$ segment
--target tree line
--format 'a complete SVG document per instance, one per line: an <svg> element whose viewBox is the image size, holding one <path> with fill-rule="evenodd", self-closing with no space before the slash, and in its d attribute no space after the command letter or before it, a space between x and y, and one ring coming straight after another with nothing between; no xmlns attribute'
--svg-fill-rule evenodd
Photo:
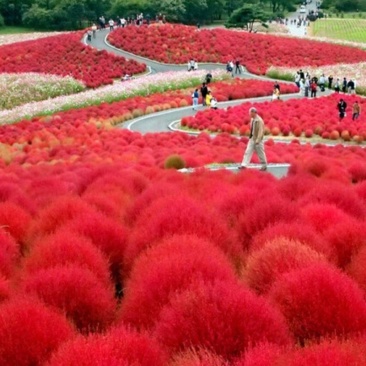
<svg viewBox="0 0 366 366"><path fill-rule="evenodd" d="M96 21L102 15L107 18L126 17L134 17L141 13L154 19L156 14L163 13L168 22L179 22L189 24L208 24L218 20L227 19L234 14L238 20L236 11L244 7L245 12L259 12L259 19L263 18L263 12L267 13L266 17L276 18L287 11L295 10L300 0L0 0L0 24L31 27L36 29L65 30L83 28Z"/></svg>

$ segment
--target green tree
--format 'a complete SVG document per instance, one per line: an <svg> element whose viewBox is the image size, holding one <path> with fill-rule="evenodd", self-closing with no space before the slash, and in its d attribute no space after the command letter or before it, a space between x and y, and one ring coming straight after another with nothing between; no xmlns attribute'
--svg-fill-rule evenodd
<svg viewBox="0 0 366 366"><path fill-rule="evenodd" d="M229 16L231 15L233 11L238 9L244 5L244 0L225 0L225 8Z"/></svg>
<svg viewBox="0 0 366 366"><path fill-rule="evenodd" d="M162 0L161 3L161 7L159 12L165 13L164 14L169 22L182 22L186 21L186 8L184 2L184 0Z"/></svg>
<svg viewBox="0 0 366 366"><path fill-rule="evenodd" d="M42 8L37 5L33 5L29 10L24 13L23 18L22 20L24 25L32 28L43 29L50 29L50 25L52 24L52 12L53 11Z"/></svg>
<svg viewBox="0 0 366 366"><path fill-rule="evenodd" d="M186 17L185 21L188 23L193 24L207 20L208 16L207 17L208 7L207 0L184 0L184 2L186 10Z"/></svg>
<svg viewBox="0 0 366 366"><path fill-rule="evenodd" d="M141 12L145 14L148 8L152 8L148 4L146 0L114 0L111 5L109 12L108 12L110 16L114 17L116 16L125 17L134 16L137 14L141 13Z"/></svg>
<svg viewBox="0 0 366 366"><path fill-rule="evenodd" d="M207 13L207 19L211 21L211 22L216 19L221 19L222 16L222 12L225 7L225 0L207 0L207 8L208 6Z"/></svg>
<svg viewBox="0 0 366 366"><path fill-rule="evenodd" d="M255 22L259 22L264 26L268 26L264 23L271 18L271 14L265 11L260 4L247 4L242 7L234 11L225 25L225 26L229 28L236 27L245 28L249 30L249 31L253 31L253 27Z"/></svg>

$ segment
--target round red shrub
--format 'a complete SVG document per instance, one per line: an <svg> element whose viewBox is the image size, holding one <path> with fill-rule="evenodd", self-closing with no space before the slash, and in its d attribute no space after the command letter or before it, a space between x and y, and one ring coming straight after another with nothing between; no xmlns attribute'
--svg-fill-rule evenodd
<svg viewBox="0 0 366 366"><path fill-rule="evenodd" d="M49 205L39 212L38 217L34 222L30 230L29 239L31 241L38 237L40 237L54 233L58 228L70 221L74 220L78 216L93 209L78 196L64 196L57 198Z"/></svg>
<svg viewBox="0 0 366 366"><path fill-rule="evenodd" d="M195 350L188 350L188 351L177 354L169 364L169 366L229 366L229 363L227 362L221 357L212 352L205 349Z"/></svg>
<svg viewBox="0 0 366 366"><path fill-rule="evenodd" d="M108 217L98 212L87 212L82 214L70 222L65 226L65 230L81 235L91 240L109 259L111 263L113 275L117 276L124 257L127 239L127 229L118 221Z"/></svg>
<svg viewBox="0 0 366 366"><path fill-rule="evenodd" d="M171 296L177 292L185 289L193 282L198 279L208 282L219 280L235 281L235 276L233 268L226 256L213 243L193 235L175 235L165 239L139 256L135 262L130 277L126 283L121 315L123 321L136 327L149 328L156 322L162 307L168 303Z"/></svg>
<svg viewBox="0 0 366 366"><path fill-rule="evenodd" d="M46 269L58 266L74 265L88 269L101 281L105 284L110 284L111 278L108 261L104 254L88 239L77 234L60 228L56 233L40 239L32 248L31 253L23 260L23 268L28 273L33 273L41 269Z"/></svg>
<svg viewBox="0 0 366 366"><path fill-rule="evenodd" d="M338 131L334 130L332 131L331 132L329 138L332 140L336 140L340 138L340 133Z"/></svg>
<svg viewBox="0 0 366 366"><path fill-rule="evenodd" d="M252 251L260 249L269 241L271 241L279 237L281 237L301 242L301 243L322 254L327 258L329 258L333 255L333 251L327 241L310 225L300 221L290 223L282 222L269 226L265 229L254 236L250 248Z"/></svg>
<svg viewBox="0 0 366 366"><path fill-rule="evenodd" d="M320 184L316 186L300 199L299 201L301 205L305 205L309 203L324 203L333 204L348 214L353 216L357 218L361 218L365 216L365 208L362 202L360 202L359 198L356 193L352 188L347 185L337 182L325 182L327 183Z"/></svg>
<svg viewBox="0 0 366 366"><path fill-rule="evenodd" d="M245 280L252 289L259 293L266 293L270 288L274 281L281 275L295 269L305 268L316 263L326 262L325 257L298 241L294 241L283 237L279 237L268 242L259 250L252 252L247 261L245 273Z"/></svg>
<svg viewBox="0 0 366 366"><path fill-rule="evenodd" d="M122 366L163 366L167 364L167 358L165 353L157 342L147 335L138 333L135 331L122 328L116 328L105 334L95 334L84 337L79 337L65 344L58 349L47 364L47 366L68 366L72 365L85 366L95 365Z"/></svg>
<svg viewBox="0 0 366 366"><path fill-rule="evenodd" d="M298 217L298 209L295 203L284 199L278 194L273 193L273 194L265 199L255 201L252 206L247 209L244 215L239 218L239 235L243 242L250 242L253 236L266 228L266 227L282 221L287 222L295 221Z"/></svg>
<svg viewBox="0 0 366 366"><path fill-rule="evenodd" d="M278 360L279 356L285 352L285 347L282 347L276 344L268 343L264 343L252 348L251 348L241 357L235 362L234 366L272 366L276 365L276 361Z"/></svg>
<svg viewBox="0 0 366 366"><path fill-rule="evenodd" d="M11 294L10 283L11 282L7 279L1 276L0 277L0 302L1 302L9 298Z"/></svg>
<svg viewBox="0 0 366 366"><path fill-rule="evenodd" d="M291 339L284 318L262 298L257 297L246 288L229 282L219 282L208 284L198 282L185 291L172 298L171 302L162 311L154 333L171 354L191 348L197 349L205 348L229 360L237 357L249 347L265 341L283 345L288 345Z"/></svg>
<svg viewBox="0 0 366 366"><path fill-rule="evenodd" d="M356 366L365 364L366 348L366 344L364 339L357 340L348 340L326 339L319 344L310 345L293 351L278 357L275 364L281 365L296 366L321 365L322 366L348 365Z"/></svg>
<svg viewBox="0 0 366 366"><path fill-rule="evenodd" d="M25 236L31 221L31 217L29 213L19 206L13 203L9 202L2 202L0 205L0 227L6 231L20 244L24 244L25 240Z"/></svg>
<svg viewBox="0 0 366 366"><path fill-rule="evenodd" d="M329 265L319 264L285 274L274 283L269 294L270 298L278 307L286 318L293 333L300 342L308 340L316 340L330 335L339 336L345 336L349 334L365 331L366 327L366 304L363 293L357 285L347 276Z"/></svg>
<svg viewBox="0 0 366 366"><path fill-rule="evenodd" d="M366 244L366 239L364 235L366 228L364 221L359 221L352 218L349 218L336 223L328 228L323 234L323 236L332 249L333 255L332 259L339 267L344 268L350 261L353 254L357 252L358 249Z"/></svg>
<svg viewBox="0 0 366 366"><path fill-rule="evenodd" d="M343 211L333 204L321 203L313 203L305 206L301 208L301 214L304 221L312 225L317 231L321 233L334 226L340 222L345 221L349 221L350 217Z"/></svg>
<svg viewBox="0 0 366 366"><path fill-rule="evenodd" d="M75 333L72 327L67 321L65 317L51 310L34 299L23 299L15 298L0 305L0 364L10 366L19 366L40 365L64 342L73 337Z"/></svg>
<svg viewBox="0 0 366 366"><path fill-rule="evenodd" d="M6 277L10 276L14 270L15 265L20 256L19 246L11 235L7 232L4 229L0 228L0 274Z"/></svg>
<svg viewBox="0 0 366 366"><path fill-rule="evenodd" d="M144 249L167 236L175 234L194 234L202 238L208 239L214 243L225 252L235 257L239 255L240 250L232 239L230 231L220 215L205 205L185 195L177 195L164 197L156 200L144 211L140 215L131 233L126 251L126 264L127 268L131 268L133 262L141 252Z"/></svg>
<svg viewBox="0 0 366 366"><path fill-rule="evenodd" d="M306 138L310 138L313 137L313 133L314 133L312 129L306 129L305 132L305 136Z"/></svg>
<svg viewBox="0 0 366 366"><path fill-rule="evenodd" d="M353 255L350 262L346 268L346 271L349 276L355 280L363 291L366 292L366 245L364 245Z"/></svg>
<svg viewBox="0 0 366 366"><path fill-rule="evenodd" d="M75 266L61 266L42 270L27 275L22 282L22 289L25 293L37 296L48 305L55 307L63 311L70 320L72 320L79 329L84 332L102 330L109 326L114 318L116 307L116 303L113 297L113 288L107 286L99 281L93 273L86 269Z"/></svg>

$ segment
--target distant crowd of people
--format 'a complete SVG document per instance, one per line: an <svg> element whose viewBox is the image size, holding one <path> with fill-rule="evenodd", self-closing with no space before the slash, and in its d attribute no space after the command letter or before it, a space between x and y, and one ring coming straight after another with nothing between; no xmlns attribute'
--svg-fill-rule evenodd
<svg viewBox="0 0 366 366"><path fill-rule="evenodd" d="M123 28L132 25L136 26L140 26L144 24L149 25L153 21L157 23L166 23L166 16L161 13L157 14L153 20L149 14L145 16L141 13L135 16L127 17L121 17L117 16L116 19L110 18L107 22L104 16L100 16L97 22L95 22L87 32L87 41L92 42L92 37L95 38L96 36L96 31L99 30L109 28L110 31L112 31L116 28L122 27Z"/></svg>
<svg viewBox="0 0 366 366"><path fill-rule="evenodd" d="M295 83L300 89L300 94L306 97L316 97L318 89L319 91L324 92L326 88L333 90L337 93L356 95L356 81L353 79L345 77L341 80L338 78L334 81L333 74L327 77L323 73L319 78L316 76L311 77L309 73L300 69L295 76ZM347 103L342 97L337 104L338 112L340 121L347 116ZM358 119L361 113L361 108L358 102L356 100L352 107L352 120L354 121Z"/></svg>
<svg viewBox="0 0 366 366"><path fill-rule="evenodd" d="M309 92L311 97L316 97L318 89L319 90L324 93L326 86L330 89L334 89L336 93L344 92L342 93L356 94L356 81L352 79L347 79L345 76L342 81L338 78L334 81L333 75L329 75L327 78L323 73L319 78L316 76L310 76L310 74L301 69L296 72L294 79L295 83L300 89L300 94L304 95L305 97L309 97Z"/></svg>

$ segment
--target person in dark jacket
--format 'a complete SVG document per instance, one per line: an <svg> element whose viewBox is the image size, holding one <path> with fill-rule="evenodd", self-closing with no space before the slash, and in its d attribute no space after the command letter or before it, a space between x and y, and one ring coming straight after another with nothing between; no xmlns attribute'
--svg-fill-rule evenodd
<svg viewBox="0 0 366 366"><path fill-rule="evenodd" d="M204 107L206 104L206 97L208 93L208 89L206 83L203 83L201 88L200 90L203 103L202 103Z"/></svg>
<svg viewBox="0 0 366 366"><path fill-rule="evenodd" d="M338 102L337 106L339 113L339 117L340 121L345 117L346 113L347 103L342 99L341 98L339 102Z"/></svg>

